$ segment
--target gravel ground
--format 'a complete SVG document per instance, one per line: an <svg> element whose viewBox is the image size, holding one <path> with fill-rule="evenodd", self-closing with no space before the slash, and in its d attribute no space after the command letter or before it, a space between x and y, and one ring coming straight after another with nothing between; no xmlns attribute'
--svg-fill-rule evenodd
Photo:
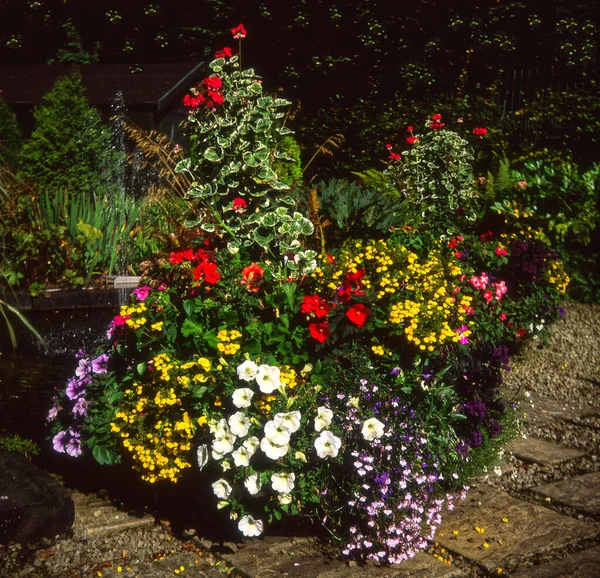
<svg viewBox="0 0 600 578"><path fill-rule="evenodd" d="M553 326L546 346L534 341L527 344L512 360L513 370L507 374L506 381L509 386L533 394L567 402L571 407L600 406L600 306L571 303L565 306L567 314ZM114 534L92 536L85 539L72 535L31 550L16 544L0 550L0 578L60 578L70 578L96 576L111 564L113 568L121 564L125 575L143 561L192 549L198 553L201 542L196 541L196 547L181 537L176 538L167 523L151 527L137 528ZM490 475L485 481L523 499L533 499L525 490L530 487L582 473L600 471L600 419L593 415L541 424L523 422L523 433L584 451L586 456L565 463L542 466L535 464L524 464L512 455L506 455L505 473L501 476ZM211 554L203 553L208 564L215 564Z"/></svg>

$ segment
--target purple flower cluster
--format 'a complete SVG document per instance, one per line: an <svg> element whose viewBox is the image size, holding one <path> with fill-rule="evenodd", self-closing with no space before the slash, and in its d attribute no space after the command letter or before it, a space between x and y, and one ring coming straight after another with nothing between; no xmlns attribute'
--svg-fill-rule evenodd
<svg viewBox="0 0 600 578"><path fill-rule="evenodd" d="M67 414L65 421L71 422L56 433L52 440L54 450L60 453L65 453L73 457L78 457L82 452L81 427L82 420L88 416L90 401L86 399L87 389L93 382L95 375L104 373L108 371L109 355L103 354L93 359L80 349L75 356L79 361L73 377L69 379L65 388L61 395L53 396L53 404L47 415L47 422L55 422L61 417L63 412Z"/></svg>

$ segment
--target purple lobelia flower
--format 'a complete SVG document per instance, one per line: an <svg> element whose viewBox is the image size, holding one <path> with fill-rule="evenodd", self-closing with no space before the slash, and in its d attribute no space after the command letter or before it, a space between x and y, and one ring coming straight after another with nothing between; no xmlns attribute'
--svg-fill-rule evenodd
<svg viewBox="0 0 600 578"><path fill-rule="evenodd" d="M93 373L107 373L107 367L109 359L108 355L103 354L91 361L92 369Z"/></svg>
<svg viewBox="0 0 600 578"><path fill-rule="evenodd" d="M68 432L64 431L60 431L54 436L52 441L53 445L53 449L57 452L61 453L65 453L68 435Z"/></svg>

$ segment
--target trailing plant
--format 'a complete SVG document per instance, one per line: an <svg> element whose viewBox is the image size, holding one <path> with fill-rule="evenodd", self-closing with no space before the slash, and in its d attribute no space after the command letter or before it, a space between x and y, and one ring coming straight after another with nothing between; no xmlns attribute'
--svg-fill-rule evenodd
<svg viewBox="0 0 600 578"><path fill-rule="evenodd" d="M0 449L2 450L16 452L23 454L27 459L31 460L32 457L40 453L40 447L34 442L17 434L11 434L9 435L0 435Z"/></svg>

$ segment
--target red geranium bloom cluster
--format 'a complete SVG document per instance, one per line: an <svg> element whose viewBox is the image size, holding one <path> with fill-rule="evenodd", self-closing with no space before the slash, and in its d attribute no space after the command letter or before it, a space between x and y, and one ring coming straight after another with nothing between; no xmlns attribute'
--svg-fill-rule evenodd
<svg viewBox="0 0 600 578"><path fill-rule="evenodd" d="M169 259L170 263L175 265L177 264L181 264L184 262L203 261L207 259L207 253L203 249L199 249L196 251L192 249L187 249L180 251L170 253Z"/></svg>
<svg viewBox="0 0 600 578"><path fill-rule="evenodd" d="M229 58L231 57L233 53L231 48L226 46L221 50L217 51L215 54L215 58Z"/></svg>
<svg viewBox="0 0 600 578"><path fill-rule="evenodd" d="M407 127L407 131L412 135L406 138L406 142L410 145L414 145L419 139L413 134L414 127L411 125Z"/></svg>
<svg viewBox="0 0 600 578"><path fill-rule="evenodd" d="M341 302L345 303L349 301L353 295L364 295L364 291L362 291L362 284L361 282L365 275L365 269L361 269L353 273L348 273L342 284L338 289L338 296Z"/></svg>
<svg viewBox="0 0 600 578"><path fill-rule="evenodd" d="M217 265L208 261L204 261L195 268L193 272L193 276L195 281L200 281L202 280L211 285L216 284L221 278L220 274L217 270Z"/></svg>
<svg viewBox="0 0 600 578"><path fill-rule="evenodd" d="M432 123L429 124L429 128L432 130L439 130L444 127L444 125L441 121L442 117L442 115L438 113L432 115Z"/></svg>
<svg viewBox="0 0 600 578"><path fill-rule="evenodd" d="M392 148L393 148L391 144L386 144L386 149L391 152L390 153L388 159L393 162L398 161L402 159L402 156L398 153L393 151Z"/></svg>
<svg viewBox="0 0 600 578"><path fill-rule="evenodd" d="M310 296L305 296L302 301L301 312L305 314L309 314L313 313L318 318L322 318L327 316L332 307L327 301L318 295L312 295Z"/></svg>
<svg viewBox="0 0 600 578"><path fill-rule="evenodd" d="M246 38L247 32L243 24L239 24L238 26L233 28L231 31L235 40L240 40Z"/></svg>
<svg viewBox="0 0 600 578"><path fill-rule="evenodd" d="M222 105L225 101L222 91L223 86L221 77L214 75L204 79L200 85L196 87L197 94L194 96L187 94L182 101L184 105L193 109L198 109L205 106L211 110L215 110L217 106Z"/></svg>
<svg viewBox="0 0 600 578"><path fill-rule="evenodd" d="M254 293L259 290L261 285L264 278L264 268L254 262L253 264L247 266L242 269L242 279L241 284L246 285L247 291Z"/></svg>
<svg viewBox="0 0 600 578"><path fill-rule="evenodd" d="M480 137L481 138L487 134L487 128L479 127L477 127L473 129L472 134L473 134Z"/></svg>
<svg viewBox="0 0 600 578"><path fill-rule="evenodd" d="M238 197L233 200L233 204L232 202L234 212L239 214L244 213L248 206L248 204L246 200L241 197Z"/></svg>

